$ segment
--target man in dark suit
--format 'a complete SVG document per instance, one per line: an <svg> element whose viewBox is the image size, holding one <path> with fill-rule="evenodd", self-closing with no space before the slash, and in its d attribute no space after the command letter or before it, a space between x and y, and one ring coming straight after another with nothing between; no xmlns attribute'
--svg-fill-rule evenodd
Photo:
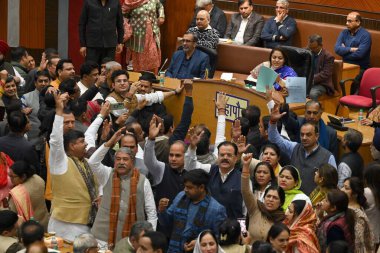
<svg viewBox="0 0 380 253"><path fill-rule="evenodd" d="M212 0L197 0L196 3L196 7L193 19L190 25L189 24L189 28L197 26L196 25L196 19L197 15L200 10L206 10L210 15L210 26L218 31L220 37L223 38L226 30L227 24L227 20L224 11L214 5Z"/></svg>
<svg viewBox="0 0 380 253"><path fill-rule="evenodd" d="M169 67L165 73L166 76L169 77L181 79L191 79L195 77L198 78L206 78L207 73L210 68L209 63L209 59L208 55L195 48L198 40L197 34L186 32L182 40L183 44L183 49L175 52L173 56Z"/></svg>
<svg viewBox="0 0 380 253"><path fill-rule="evenodd" d="M239 13L233 14L231 18L231 21L228 25L226 33L226 37L233 40L237 43L252 46L259 46L261 33L264 25L264 20L262 16L253 11L253 5L252 0L239 0L238 3Z"/></svg>
<svg viewBox="0 0 380 253"><path fill-rule="evenodd" d="M334 56L332 56L330 52L323 48L322 39L320 35L315 34L310 36L309 35L309 40L308 47L312 52L313 58L314 78L314 82L309 94L310 98L314 100L318 100L318 97L324 94L333 95L335 90L334 91L334 87L332 77L334 65Z"/></svg>
<svg viewBox="0 0 380 253"><path fill-rule="evenodd" d="M115 52L120 53L123 48L123 38L124 34L123 17L119 0L84 0L81 14L79 22L80 54L84 57L86 57L86 61L93 61L100 65L103 58L108 57L114 60L115 56Z"/></svg>

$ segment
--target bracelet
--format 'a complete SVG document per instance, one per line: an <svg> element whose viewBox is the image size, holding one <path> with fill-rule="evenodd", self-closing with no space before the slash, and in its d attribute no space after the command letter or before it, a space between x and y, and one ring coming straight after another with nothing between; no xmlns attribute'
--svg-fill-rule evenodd
<svg viewBox="0 0 380 253"><path fill-rule="evenodd" d="M274 121L270 120L269 123L273 125L278 123L276 122L278 121Z"/></svg>
<svg viewBox="0 0 380 253"><path fill-rule="evenodd" d="M98 118L102 118L104 121L104 117L100 114L97 115Z"/></svg>

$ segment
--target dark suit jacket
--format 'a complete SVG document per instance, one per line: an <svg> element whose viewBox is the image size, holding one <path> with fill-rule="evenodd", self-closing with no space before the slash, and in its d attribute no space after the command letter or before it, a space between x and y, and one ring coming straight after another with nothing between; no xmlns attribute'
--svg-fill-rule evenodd
<svg viewBox="0 0 380 253"><path fill-rule="evenodd" d="M186 78L191 78L191 79L195 77L200 78L204 78L205 76L205 72L206 68L210 69L209 63L209 59L208 55L204 53L197 49L196 48L193 54L190 59L189 69L188 76L184 77ZM166 76L174 78L178 78L177 76L181 66L186 56L184 51L183 50L179 50L175 52L173 56L169 67L165 73Z"/></svg>
<svg viewBox="0 0 380 253"><path fill-rule="evenodd" d="M223 38L226 31L227 24L227 20L224 11L219 8L215 5L214 6L210 13L210 26L218 31L221 38ZM193 19L189 27L189 28L197 26L196 25L196 16L198 12L201 9L196 9L195 12Z"/></svg>
<svg viewBox="0 0 380 253"><path fill-rule="evenodd" d="M259 14L252 12L250 17L249 17L247 25L243 36L244 44L244 45L255 46L259 45L261 33L264 26L264 21L263 17ZM226 33L226 37L234 40L239 30L240 25L242 21L242 16L238 13L232 15L230 23L228 25Z"/></svg>
<svg viewBox="0 0 380 253"><path fill-rule="evenodd" d="M81 14L79 22L79 35L81 47L95 47L106 48L115 47L123 42L124 31L123 22L123 18L120 5L119 0L107 0L105 6L102 6L99 0L84 0Z"/></svg>
<svg viewBox="0 0 380 253"><path fill-rule="evenodd" d="M314 85L322 85L326 87L327 89L327 93L331 96L334 92L334 87L332 78L334 66L334 62L335 58L327 50L323 49L322 50L318 59L318 64L315 69L314 78Z"/></svg>

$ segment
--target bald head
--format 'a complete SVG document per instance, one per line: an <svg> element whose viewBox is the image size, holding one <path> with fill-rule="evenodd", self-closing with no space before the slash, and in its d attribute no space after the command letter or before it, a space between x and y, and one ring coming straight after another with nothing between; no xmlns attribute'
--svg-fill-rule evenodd
<svg viewBox="0 0 380 253"><path fill-rule="evenodd" d="M361 16L359 12L352 12L348 14L346 21L346 25L348 30L352 33L353 33L361 26L361 22L362 20Z"/></svg>
<svg viewBox="0 0 380 253"><path fill-rule="evenodd" d="M209 24L210 20L210 15L207 11L203 10L200 10L197 14L196 20L196 24L198 28L198 29L203 30L207 28Z"/></svg>

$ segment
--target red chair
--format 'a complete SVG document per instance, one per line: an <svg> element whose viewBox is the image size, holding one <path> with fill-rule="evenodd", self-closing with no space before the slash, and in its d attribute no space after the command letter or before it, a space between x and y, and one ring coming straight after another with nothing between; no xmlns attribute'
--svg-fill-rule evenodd
<svg viewBox="0 0 380 253"><path fill-rule="evenodd" d="M341 80L340 84L342 91L342 96L339 100L339 103L336 110L336 115L337 115L340 105L344 105L348 107L368 109L367 116L376 106L380 104L380 90L378 90L380 87L380 68L368 68L364 73L360 85L359 91L357 95L346 95L345 84L348 81L353 81L354 79Z"/></svg>

